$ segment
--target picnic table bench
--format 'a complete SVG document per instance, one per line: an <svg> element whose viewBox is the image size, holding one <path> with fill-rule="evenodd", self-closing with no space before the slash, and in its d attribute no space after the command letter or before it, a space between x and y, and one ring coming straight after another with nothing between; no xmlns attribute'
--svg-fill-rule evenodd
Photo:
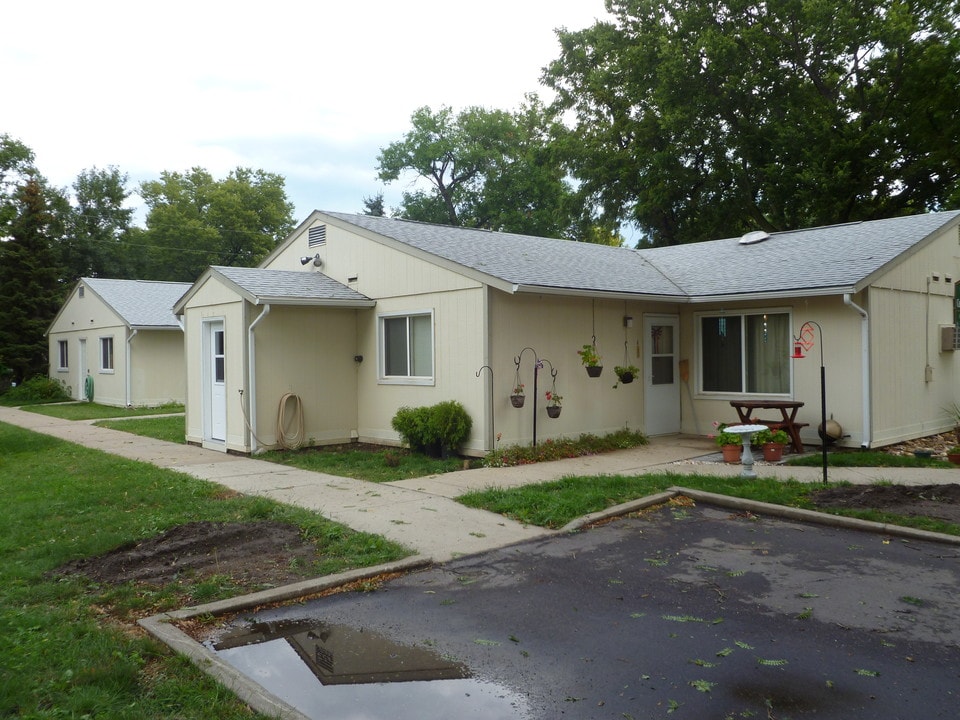
<svg viewBox="0 0 960 720"><path fill-rule="evenodd" d="M809 423L796 422L796 416L798 411L805 403L797 401L773 400L731 400L730 405L736 410L740 422L744 424L759 424L764 425L771 429L782 429L791 437L791 449L796 453L803 453L803 446L799 432L802 427L807 427ZM766 420L754 417L754 412L758 410L780 410L781 418L777 420Z"/></svg>

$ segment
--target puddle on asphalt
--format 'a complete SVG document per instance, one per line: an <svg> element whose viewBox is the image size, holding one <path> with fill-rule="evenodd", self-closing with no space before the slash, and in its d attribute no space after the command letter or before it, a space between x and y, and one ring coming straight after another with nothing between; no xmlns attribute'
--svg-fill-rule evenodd
<svg viewBox="0 0 960 720"><path fill-rule="evenodd" d="M312 718L350 717L358 720L456 718L512 719L526 717L526 702L523 697L504 687L472 677L467 666L427 648L401 645L376 632L337 624L285 621L256 623L233 629L206 645L222 659L278 697Z"/></svg>

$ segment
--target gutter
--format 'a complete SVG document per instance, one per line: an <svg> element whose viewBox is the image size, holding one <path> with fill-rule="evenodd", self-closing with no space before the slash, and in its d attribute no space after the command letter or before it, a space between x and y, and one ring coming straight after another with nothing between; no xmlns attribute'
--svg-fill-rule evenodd
<svg viewBox="0 0 960 720"><path fill-rule="evenodd" d="M258 450L256 430L256 401L255 350L254 331L256 327L271 312L271 304L265 304L261 312L248 328L248 370L249 374L248 383L249 396L248 400L249 414L248 430L250 438L248 444L251 449L251 454L256 454Z"/></svg>
<svg viewBox="0 0 960 720"><path fill-rule="evenodd" d="M132 403L132 381L131 377L132 367L132 340L138 335L139 329L133 329L131 333L127 335L126 342L125 365L125 406L130 407Z"/></svg>
<svg viewBox="0 0 960 720"><path fill-rule="evenodd" d="M869 315L864 309L854 303L850 294L846 292L843 296L843 303L859 314L861 318L861 367L862 389L862 428L861 449L870 449L872 442L871 403L870 351Z"/></svg>

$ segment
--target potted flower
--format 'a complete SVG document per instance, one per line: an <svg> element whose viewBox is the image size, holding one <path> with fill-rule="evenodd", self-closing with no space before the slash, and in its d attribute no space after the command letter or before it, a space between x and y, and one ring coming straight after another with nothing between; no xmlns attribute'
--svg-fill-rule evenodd
<svg viewBox="0 0 960 720"><path fill-rule="evenodd" d="M524 385L521 383L517 383L512 391L510 398L512 404L514 408L522 408L525 400L524 389Z"/></svg>
<svg viewBox="0 0 960 720"><path fill-rule="evenodd" d="M562 409L561 405L562 397L554 391L547 391L545 395L547 402L546 410L549 417L552 418L556 418L559 416Z"/></svg>
<svg viewBox="0 0 960 720"><path fill-rule="evenodd" d="M739 462L742 449L742 437L738 434L723 431L727 425L714 423L718 431L714 437L716 443L721 449L723 456L724 462L733 463Z"/></svg>
<svg viewBox="0 0 960 720"><path fill-rule="evenodd" d="M630 365L626 366L615 366L614 370L618 378L618 383L612 387L616 388L618 384L628 384L632 383L637 375L639 375L639 369L635 366Z"/></svg>
<svg viewBox="0 0 960 720"><path fill-rule="evenodd" d="M764 460L770 462L778 462L782 460L784 447L789 443L790 439L787 433L781 429L768 429L755 433L753 440L754 443L761 446Z"/></svg>
<svg viewBox="0 0 960 720"><path fill-rule="evenodd" d="M584 344L581 349L577 351L589 377L599 377L603 368L602 364L602 359L598 353L596 347L591 344Z"/></svg>
<svg viewBox="0 0 960 720"><path fill-rule="evenodd" d="M956 465L960 465L960 446L955 446L947 451L947 457L949 461Z"/></svg>

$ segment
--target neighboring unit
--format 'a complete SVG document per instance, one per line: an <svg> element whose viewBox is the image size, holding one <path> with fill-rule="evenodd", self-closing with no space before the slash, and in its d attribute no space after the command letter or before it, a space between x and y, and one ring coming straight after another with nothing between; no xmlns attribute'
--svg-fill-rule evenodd
<svg viewBox="0 0 960 720"><path fill-rule="evenodd" d="M310 445L357 441L398 443L390 422L398 408L458 400L473 417L473 433L462 450L477 455L503 445L538 440L631 428L651 435L711 433L714 423L737 420L730 400L765 399L804 402L798 416L808 442L814 442L820 418L819 356L824 352L828 413L843 427L842 445L872 447L945 430L954 424L945 409L960 399L960 365L949 339L956 337L955 298L959 271L958 212L946 212L653 249L635 250L358 215L316 211L255 269L211 267L174 306L187 335L187 440L226 451L253 452L276 445L288 431ZM588 378L576 351L595 344L605 369L599 378ZM791 360L795 338L806 321L816 322L823 334L803 333L807 360ZM544 392L555 388L551 370L565 411L548 419ZM636 382L618 384L613 366L640 368ZM509 397L520 380L528 399L517 409ZM537 396L533 398L535 361L539 361Z"/></svg>
<svg viewBox="0 0 960 720"><path fill-rule="evenodd" d="M173 304L192 286L186 283L159 282L81 277L49 327L50 377L62 381L76 400L95 399L98 403L117 406L147 406L186 400L185 382L184 337L179 321L172 313Z"/></svg>

